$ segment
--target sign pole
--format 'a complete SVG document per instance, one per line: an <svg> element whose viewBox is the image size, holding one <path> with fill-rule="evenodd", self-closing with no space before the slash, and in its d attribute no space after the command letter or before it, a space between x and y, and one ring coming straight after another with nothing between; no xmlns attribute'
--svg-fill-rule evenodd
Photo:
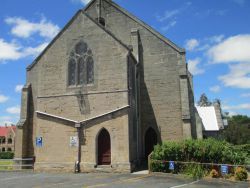
<svg viewBox="0 0 250 188"><path fill-rule="evenodd" d="M77 128L78 140L78 150L77 157L77 161L75 165L75 172L80 173L80 169L81 155L81 141L80 143L81 139L81 125L80 123L76 123L75 126Z"/></svg>

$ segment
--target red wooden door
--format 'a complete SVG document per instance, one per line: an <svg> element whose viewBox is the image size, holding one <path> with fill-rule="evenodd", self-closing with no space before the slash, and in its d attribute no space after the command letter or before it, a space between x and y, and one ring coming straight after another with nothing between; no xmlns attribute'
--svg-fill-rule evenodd
<svg viewBox="0 0 250 188"><path fill-rule="evenodd" d="M105 129L103 129L100 133L98 137L98 165L110 165L111 163L111 149L110 136L107 130Z"/></svg>

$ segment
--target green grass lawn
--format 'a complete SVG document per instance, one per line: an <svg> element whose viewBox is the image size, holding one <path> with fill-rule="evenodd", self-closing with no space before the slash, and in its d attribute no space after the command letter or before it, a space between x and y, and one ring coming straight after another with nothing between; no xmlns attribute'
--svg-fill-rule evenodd
<svg viewBox="0 0 250 188"><path fill-rule="evenodd" d="M0 160L0 170L13 170L13 161L11 160Z"/></svg>

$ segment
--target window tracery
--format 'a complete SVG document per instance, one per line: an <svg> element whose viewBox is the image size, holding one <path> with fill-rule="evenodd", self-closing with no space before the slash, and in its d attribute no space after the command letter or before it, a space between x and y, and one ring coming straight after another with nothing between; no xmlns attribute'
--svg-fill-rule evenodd
<svg viewBox="0 0 250 188"><path fill-rule="evenodd" d="M94 81L94 63L92 51L84 41L79 41L75 46L73 50L71 51L68 66L68 85L70 86L74 86L88 84L92 84Z"/></svg>

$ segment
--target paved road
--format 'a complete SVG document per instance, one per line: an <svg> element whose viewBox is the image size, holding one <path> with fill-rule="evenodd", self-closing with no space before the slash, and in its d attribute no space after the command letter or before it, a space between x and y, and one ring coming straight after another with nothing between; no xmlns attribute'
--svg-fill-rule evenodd
<svg viewBox="0 0 250 188"><path fill-rule="evenodd" d="M99 173L81 174L43 173L21 172L0 172L0 188L63 188L98 188L96 187L110 188L114 187L123 188L133 187L146 188L156 187L163 188L177 188L181 187L186 188L209 188L213 187L238 188L250 188L249 182L236 182L238 183L218 179L214 180L214 179L194 181L194 180L185 178L181 176L171 175L164 175L132 174L121 174Z"/></svg>

